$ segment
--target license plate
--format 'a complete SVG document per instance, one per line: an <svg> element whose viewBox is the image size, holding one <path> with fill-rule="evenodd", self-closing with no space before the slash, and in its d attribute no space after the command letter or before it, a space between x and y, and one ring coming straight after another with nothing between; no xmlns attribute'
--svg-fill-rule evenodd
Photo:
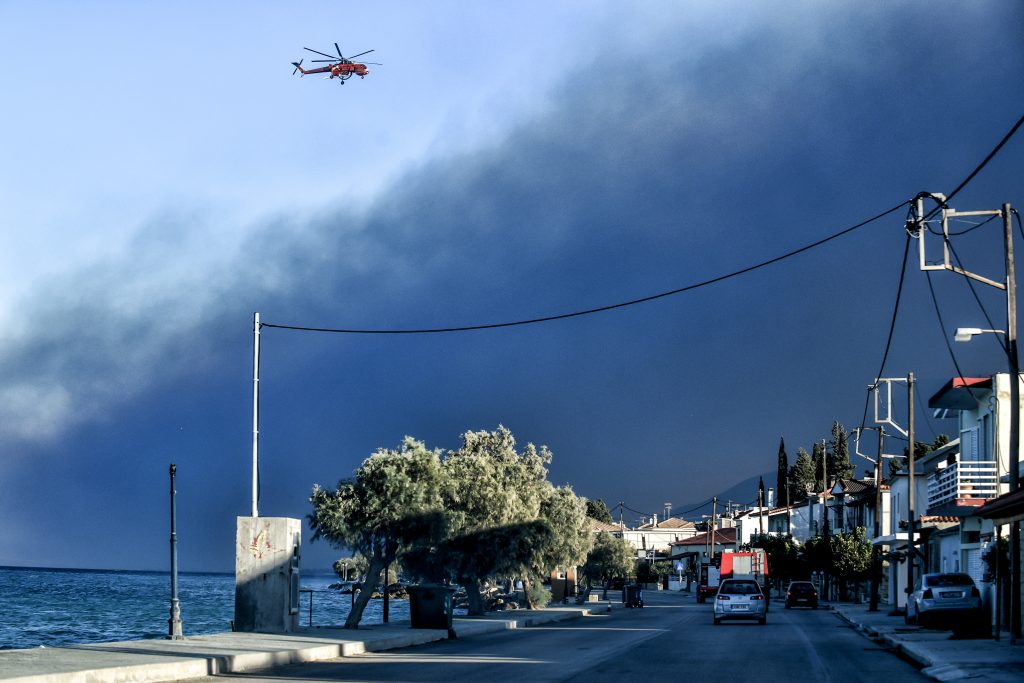
<svg viewBox="0 0 1024 683"><path fill-rule="evenodd" d="M944 598L963 598L963 592L955 592L949 591L947 592L940 592L940 596Z"/></svg>
<svg viewBox="0 0 1024 683"><path fill-rule="evenodd" d="M733 611L748 611L749 609L750 608L746 605L734 605L733 607Z"/></svg>

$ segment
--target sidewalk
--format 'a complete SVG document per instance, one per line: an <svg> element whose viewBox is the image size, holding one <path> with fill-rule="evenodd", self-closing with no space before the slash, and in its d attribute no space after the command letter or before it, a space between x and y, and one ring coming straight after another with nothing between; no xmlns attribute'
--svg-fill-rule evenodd
<svg viewBox="0 0 1024 683"><path fill-rule="evenodd" d="M953 638L950 631L924 629L906 625L902 616L889 616L887 606L882 605L877 612L869 612L867 604L831 603L831 608L842 618L856 627L871 639L886 645L922 665L922 673L941 682L969 678L981 681L1024 681L1024 643L1011 645L1008 634L1004 633L1000 641L990 638Z"/></svg>
<svg viewBox="0 0 1024 683"><path fill-rule="evenodd" d="M407 647L447 639L445 630L410 629L408 620L350 630L339 628L303 629L294 634L224 633L190 637L183 640L144 640L59 647L0 651L0 683L115 683L173 681L231 672L235 673L283 665ZM519 610L489 614L483 617L455 618L453 625L456 635L462 637L545 624L611 611L608 601L577 606L562 606L533 611Z"/></svg>

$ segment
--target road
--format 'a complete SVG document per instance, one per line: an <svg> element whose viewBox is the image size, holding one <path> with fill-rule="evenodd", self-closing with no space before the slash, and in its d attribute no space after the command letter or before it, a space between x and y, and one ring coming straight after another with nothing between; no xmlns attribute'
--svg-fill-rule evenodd
<svg viewBox="0 0 1024 683"><path fill-rule="evenodd" d="M589 617L553 625L446 641L413 648L276 668L247 674L215 676L199 680L215 683L271 681L475 681L585 682L648 680L695 680L744 679L764 681L805 680L820 683L888 680L929 681L907 662L862 636L828 610L784 610L780 601L773 602L767 625L741 622L712 626L711 604L698 605L689 594L645 592L647 604L644 609L616 609L612 614Z"/></svg>

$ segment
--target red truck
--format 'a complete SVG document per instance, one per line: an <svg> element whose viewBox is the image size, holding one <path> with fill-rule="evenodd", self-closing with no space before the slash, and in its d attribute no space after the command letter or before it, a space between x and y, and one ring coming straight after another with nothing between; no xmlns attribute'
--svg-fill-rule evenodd
<svg viewBox="0 0 1024 683"><path fill-rule="evenodd" d="M697 603L703 603L709 598L715 598L720 581L720 568L714 564L703 562L700 567L700 575L697 588L696 599Z"/></svg>
<svg viewBox="0 0 1024 683"><path fill-rule="evenodd" d="M765 549L757 548L750 551L728 552L721 555L720 580L735 578L753 579L760 585L767 600L770 592L768 561Z"/></svg>

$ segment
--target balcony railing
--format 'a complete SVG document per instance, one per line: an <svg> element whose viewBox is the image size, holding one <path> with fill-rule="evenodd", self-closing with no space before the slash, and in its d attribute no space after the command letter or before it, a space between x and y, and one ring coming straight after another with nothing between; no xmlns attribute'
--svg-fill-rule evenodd
<svg viewBox="0 0 1024 683"><path fill-rule="evenodd" d="M928 509L936 508L959 499L990 499L998 496L998 473L995 461L960 461L935 471L928 479Z"/></svg>

